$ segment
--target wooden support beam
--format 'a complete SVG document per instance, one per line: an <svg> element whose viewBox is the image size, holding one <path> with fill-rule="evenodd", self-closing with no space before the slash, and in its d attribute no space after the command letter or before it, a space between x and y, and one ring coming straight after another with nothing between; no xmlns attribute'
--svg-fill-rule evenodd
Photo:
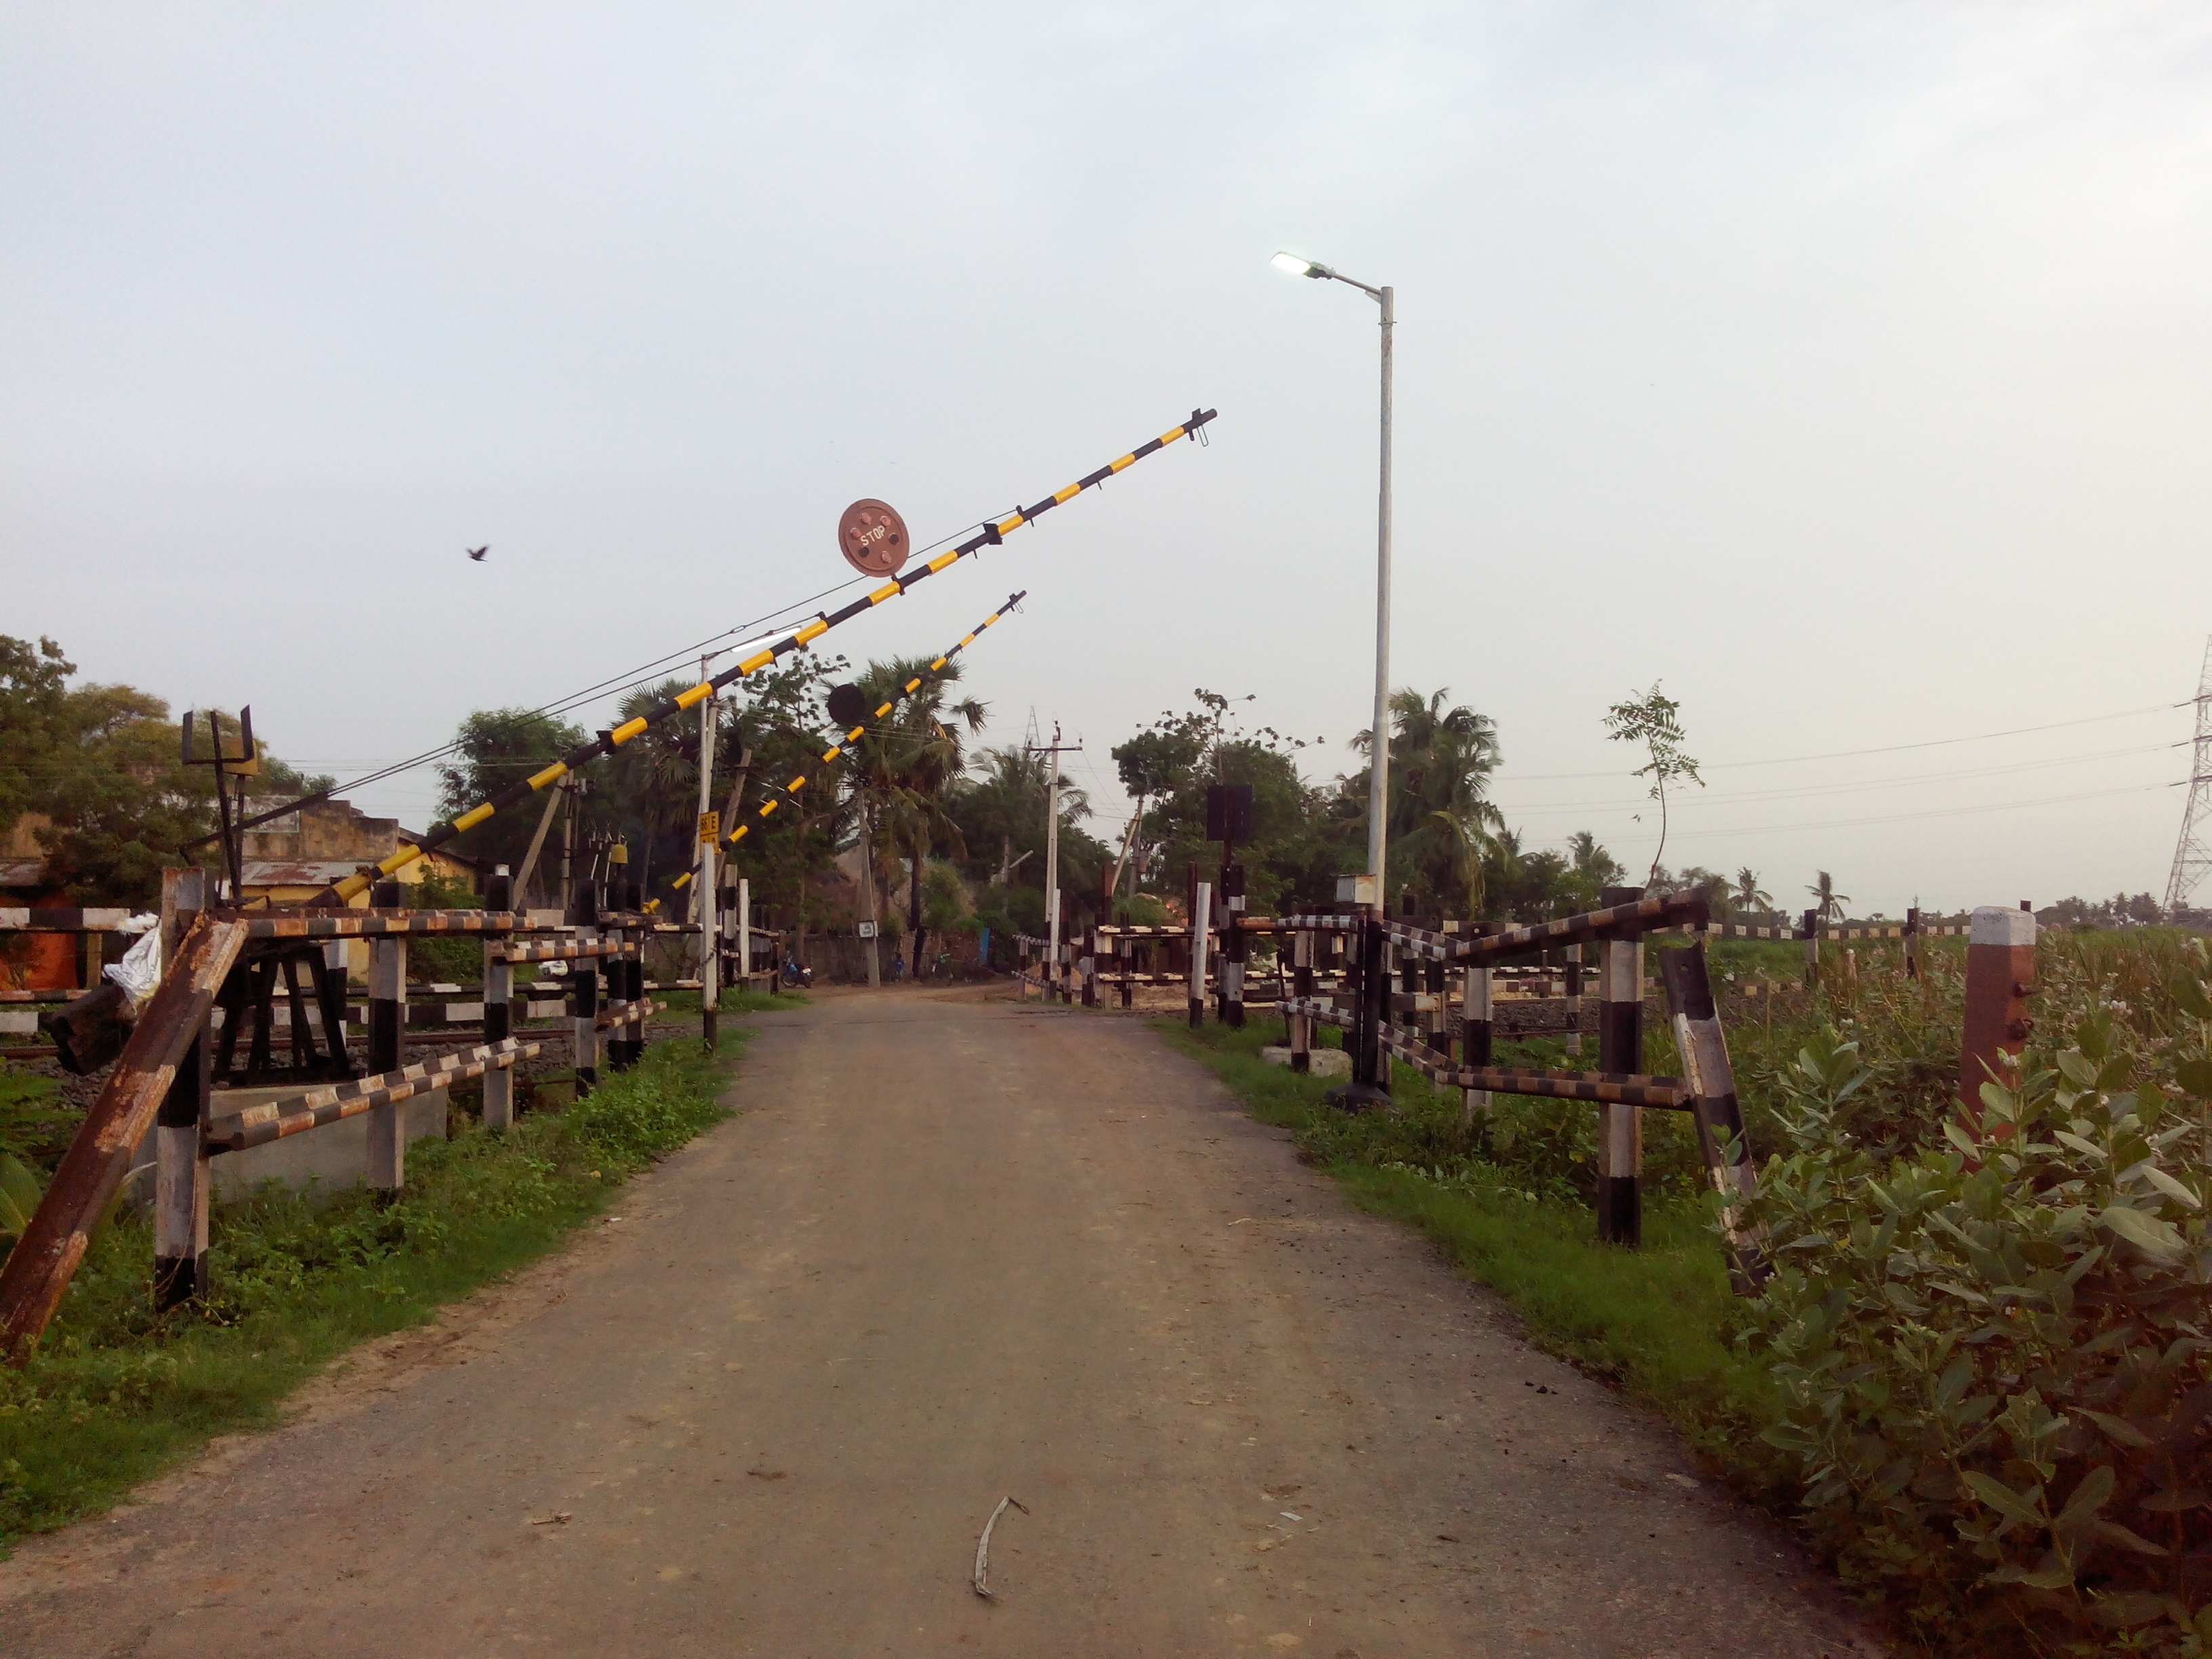
<svg viewBox="0 0 2212 1659"><path fill-rule="evenodd" d="M57 1170L37 1211L0 1272L0 1349L13 1364L22 1364L54 1314L102 1216L130 1167L130 1160L153 1123L185 1054L204 1030L216 994L244 948L246 930L240 925L202 917L186 932L160 988L149 1003Z"/></svg>

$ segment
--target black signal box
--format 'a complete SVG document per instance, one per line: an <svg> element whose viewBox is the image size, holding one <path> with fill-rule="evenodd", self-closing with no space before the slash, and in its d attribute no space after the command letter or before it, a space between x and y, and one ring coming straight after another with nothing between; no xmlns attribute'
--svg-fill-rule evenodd
<svg viewBox="0 0 2212 1659"><path fill-rule="evenodd" d="M1249 842L1253 831L1253 789L1251 785L1215 785L1206 787L1206 839L1215 842Z"/></svg>

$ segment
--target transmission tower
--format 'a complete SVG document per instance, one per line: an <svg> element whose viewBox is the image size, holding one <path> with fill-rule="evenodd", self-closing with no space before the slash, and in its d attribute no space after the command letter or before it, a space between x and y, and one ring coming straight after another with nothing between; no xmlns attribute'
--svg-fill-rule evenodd
<svg viewBox="0 0 2212 1659"><path fill-rule="evenodd" d="M2185 910L2199 881L2212 869L2212 639L2209 639L2196 702L2196 726L2187 801L2165 901L2170 918Z"/></svg>

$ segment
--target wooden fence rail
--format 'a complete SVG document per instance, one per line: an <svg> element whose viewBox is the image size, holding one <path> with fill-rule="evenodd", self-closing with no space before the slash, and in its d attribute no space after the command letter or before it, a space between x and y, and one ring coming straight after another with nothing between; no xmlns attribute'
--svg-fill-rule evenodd
<svg viewBox="0 0 2212 1659"><path fill-rule="evenodd" d="M149 1134L154 1151L155 1297L166 1308L205 1289L210 1161L360 1116L368 1118L367 1182L395 1191L405 1183L404 1102L466 1079L483 1079L485 1126L503 1130L514 1123L513 1066L542 1054L546 1043L514 1034L514 1018L566 1005L579 1092L593 1086L602 1047L610 1065L622 1070L642 1057L647 1018L665 1007L647 999L641 947L649 937L696 931L656 920L639 908L635 890L617 880L613 896L625 907L602 913L586 894L574 923L550 923L508 908L511 884L503 868L487 881L483 910L407 910L397 882L378 883L368 909L228 909L206 902L213 878L200 871L169 872L164 905L169 967L124 1042L121 1053L0 1276L0 1356L22 1364L55 1312L96 1226ZM484 1041L460 1052L402 1065L411 996L404 961L410 939L459 935L482 940L482 981L427 988L432 998L469 996L474 1000L434 1006L483 1020ZM277 1099L226 1112L216 1083L232 1070L243 1044L245 1081L290 1076L311 1085ZM372 953L367 997L349 998L337 952L349 939L367 940ZM558 981L515 988L515 964L560 962L571 967ZM366 1026L367 1076L351 1055L348 1028ZM40 925L84 924L84 913L38 912ZM304 996L295 975L304 960L317 993ZM292 1064L277 1063L280 1042Z"/></svg>

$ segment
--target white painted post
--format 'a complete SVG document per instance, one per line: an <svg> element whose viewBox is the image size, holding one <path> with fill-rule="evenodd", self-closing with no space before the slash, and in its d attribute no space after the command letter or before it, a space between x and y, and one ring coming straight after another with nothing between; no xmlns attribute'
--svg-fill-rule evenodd
<svg viewBox="0 0 2212 1659"><path fill-rule="evenodd" d="M751 931L749 878L739 878L737 885L738 896L736 922L738 944L738 963L741 984L749 989L751 973Z"/></svg>
<svg viewBox="0 0 2212 1659"><path fill-rule="evenodd" d="M1486 1067L1492 1060L1493 1006L1493 978L1491 966L1473 964L1462 970L1462 1053L1465 1065ZM1471 1128L1479 1117L1489 1115L1494 1107L1492 1091L1471 1088L1463 1091L1463 1123Z"/></svg>
<svg viewBox="0 0 2212 1659"><path fill-rule="evenodd" d="M1190 919L1191 941L1188 995L1189 1024L1194 1030L1203 1024L1207 987L1207 965L1212 890L1211 883L1200 882L1196 884L1196 897Z"/></svg>

